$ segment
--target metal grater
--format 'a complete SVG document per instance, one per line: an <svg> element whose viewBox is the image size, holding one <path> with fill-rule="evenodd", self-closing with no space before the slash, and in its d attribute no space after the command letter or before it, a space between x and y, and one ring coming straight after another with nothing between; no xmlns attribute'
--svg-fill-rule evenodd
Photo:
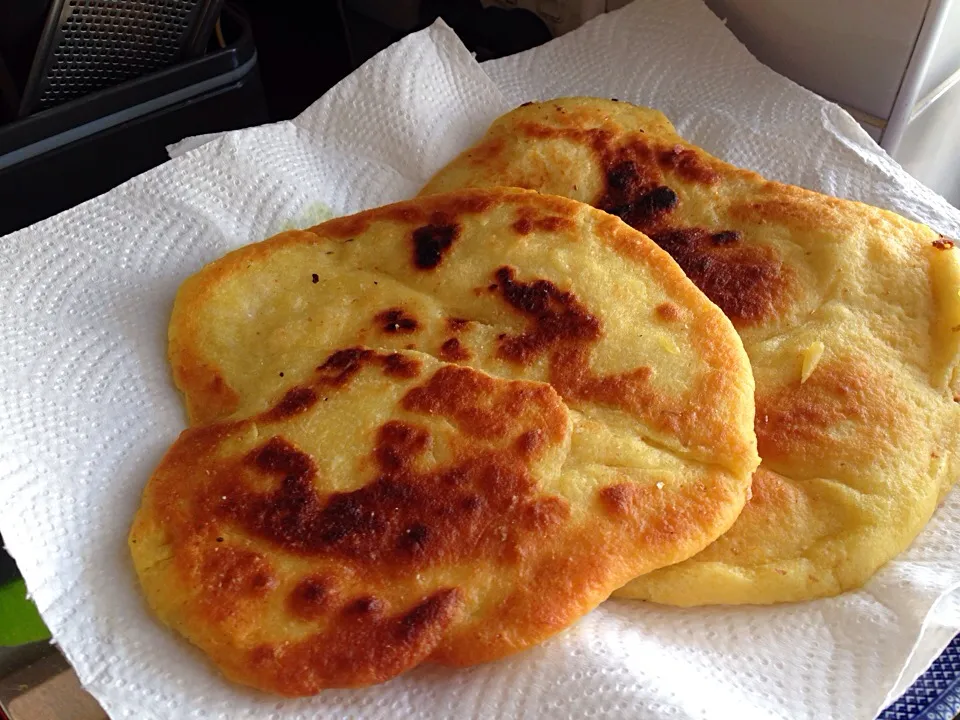
<svg viewBox="0 0 960 720"><path fill-rule="evenodd" d="M223 0L53 0L22 99L20 116L51 107L150 73L203 53Z"/></svg>

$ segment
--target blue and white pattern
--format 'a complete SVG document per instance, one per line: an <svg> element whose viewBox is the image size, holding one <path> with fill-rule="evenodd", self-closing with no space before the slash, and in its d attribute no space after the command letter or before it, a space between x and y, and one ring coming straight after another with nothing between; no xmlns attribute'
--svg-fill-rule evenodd
<svg viewBox="0 0 960 720"><path fill-rule="evenodd" d="M960 636L957 636L926 672L900 698L881 713L878 720L954 720L960 713Z"/></svg>

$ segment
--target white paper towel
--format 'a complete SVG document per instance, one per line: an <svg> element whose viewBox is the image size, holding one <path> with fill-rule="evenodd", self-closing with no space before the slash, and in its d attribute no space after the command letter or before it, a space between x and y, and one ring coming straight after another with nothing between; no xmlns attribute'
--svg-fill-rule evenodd
<svg viewBox="0 0 960 720"><path fill-rule="evenodd" d="M0 298L0 498L0 528L48 624L87 687L114 718L515 717L744 718L872 718L898 683L925 667L959 624L955 603L937 601L960 584L960 497L954 492L912 549L889 565L861 592L791 607L682 610L621 601L610 602L543 646L506 660L466 670L423 667L375 689L329 692L304 700L283 700L244 690L223 681L198 652L151 619L139 595L124 539L146 478L185 422L165 359L165 329L174 292L184 277L226 250L327 213L346 213L408 196L462 147L476 139L494 117L523 100L578 93L604 95L655 105L666 111L686 136L721 156L774 177L893 208L957 236L960 214L894 166L846 114L757 64L698 0L643 0L542 48L480 67L442 23L394 45L335 88L296 120L221 136L89 203L0 240Z"/></svg>

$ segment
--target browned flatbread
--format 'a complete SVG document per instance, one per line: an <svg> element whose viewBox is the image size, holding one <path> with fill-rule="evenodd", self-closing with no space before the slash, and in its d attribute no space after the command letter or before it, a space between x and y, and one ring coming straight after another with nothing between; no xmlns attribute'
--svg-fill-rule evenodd
<svg viewBox="0 0 960 720"><path fill-rule="evenodd" d="M712 603L770 603L830 595L859 586L914 539L960 473L960 251L932 229L886 211L777 183L718 160L680 138L662 113L623 102L586 98L571 98L526 105L498 119L480 142L438 173L422 191L422 195L464 187L517 186L574 198L614 214L651 237L737 326L751 360L757 384L756 430L763 464L756 478L753 497L733 529L697 557L638 579L619 594L681 605Z"/></svg>
<svg viewBox="0 0 960 720"><path fill-rule="evenodd" d="M659 248L616 218L579 203L520 190L473 190L398 204L282 235L233 252L184 282L171 321L171 360L196 425L181 435L147 485L129 542L147 600L159 617L204 650L230 678L265 690L295 695L383 681L427 659L454 665L474 664L522 650L569 625L634 576L693 555L729 527L742 508L756 464L751 374L734 328Z"/></svg>

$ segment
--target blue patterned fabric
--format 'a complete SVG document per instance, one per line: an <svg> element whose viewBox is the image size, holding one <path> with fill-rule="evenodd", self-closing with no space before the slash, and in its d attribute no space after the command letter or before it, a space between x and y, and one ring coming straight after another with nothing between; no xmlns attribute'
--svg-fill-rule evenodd
<svg viewBox="0 0 960 720"><path fill-rule="evenodd" d="M900 698L881 713L878 720L954 720L960 713L960 636L957 636L925 673Z"/></svg>

